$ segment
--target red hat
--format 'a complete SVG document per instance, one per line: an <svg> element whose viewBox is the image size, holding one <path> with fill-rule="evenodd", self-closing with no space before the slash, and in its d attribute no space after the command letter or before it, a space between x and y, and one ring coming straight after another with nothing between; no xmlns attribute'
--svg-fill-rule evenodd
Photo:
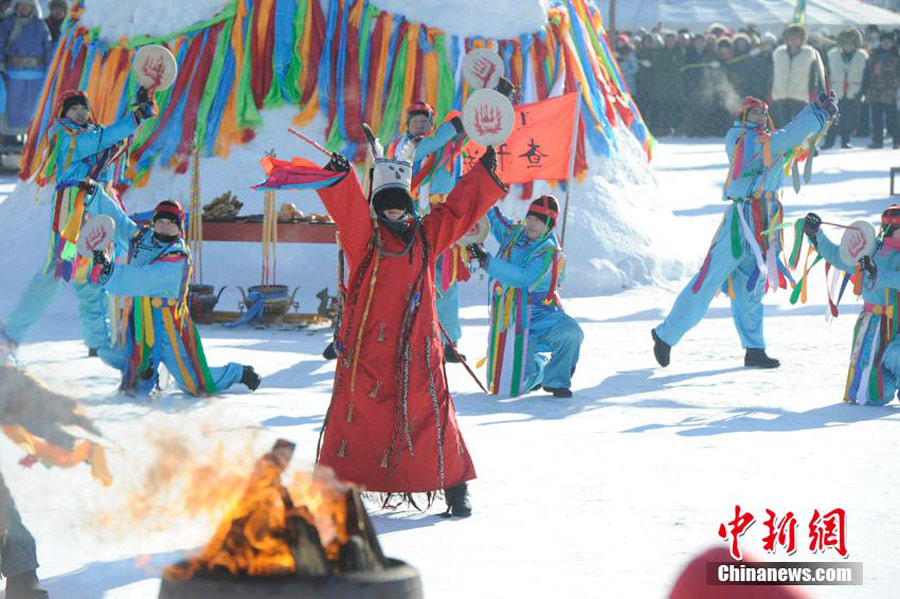
<svg viewBox="0 0 900 599"><path fill-rule="evenodd" d="M559 208L558 203L555 197L548 195L543 195L532 202L529 207L527 215L535 216L537 218L548 224L551 228L554 227L559 215Z"/></svg>
<svg viewBox="0 0 900 599"><path fill-rule="evenodd" d="M747 96L742 107L738 111L738 115L743 115L750 110L756 108L762 109L763 111L768 112L769 108L766 102L755 97L751 96Z"/></svg>
<svg viewBox="0 0 900 599"><path fill-rule="evenodd" d="M407 109L407 120L414 115L422 114L426 115L430 119L434 119L434 108L425 102L418 101L410 105Z"/></svg>
<svg viewBox="0 0 900 599"><path fill-rule="evenodd" d="M71 107L79 104L89 108L89 100L86 92L82 90L69 90L61 94L58 100L58 105L59 109L57 113L57 117L63 117Z"/></svg>
<svg viewBox="0 0 900 599"><path fill-rule="evenodd" d="M164 218L173 221L180 227L182 227L184 220L184 212L179 202L175 200L163 200L154 208L153 222L159 219Z"/></svg>
<svg viewBox="0 0 900 599"><path fill-rule="evenodd" d="M710 585L707 581L707 563L733 563L737 565L742 564L732 558L728 549L721 547L707 550L692 560L682 572L669 595L669 599L805 599L807 595L793 587L778 585Z"/></svg>
<svg viewBox="0 0 900 599"><path fill-rule="evenodd" d="M900 205L895 204L886 209L882 214L881 222L883 226L890 226L888 225L896 226L900 225Z"/></svg>

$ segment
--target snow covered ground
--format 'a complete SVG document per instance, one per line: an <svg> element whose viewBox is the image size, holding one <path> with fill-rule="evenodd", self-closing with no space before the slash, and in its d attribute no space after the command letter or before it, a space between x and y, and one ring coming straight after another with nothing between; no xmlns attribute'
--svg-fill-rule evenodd
<svg viewBox="0 0 900 599"><path fill-rule="evenodd" d="M480 477L471 486L475 515L466 521L444 521L436 512L377 512L374 519L386 552L419 567L427 597L665 597L677 573L695 552L719 543L718 525L731 519L736 503L759 520L742 538L743 549L761 556L765 510L795 513L799 522L797 560L838 560L833 551L816 557L808 550L807 524L813 510L846 509L848 560L864 562L865 580L863 587L812 587L814 598L894 598L900 585L900 524L895 511L900 442L896 404L884 409L844 406L841 400L852 328L858 307L846 297L842 316L827 326L821 267L816 267L808 305L791 307L784 291L766 297L769 350L784 366L772 372L746 371L726 298L717 298L704 321L675 349L669 369L655 368L648 331L665 315L684 280L669 287L640 287L615 295L572 299L566 305L587 332L571 400L554 400L540 394L509 400L484 396L458 365L448 369L460 422ZM78 397L107 435L125 448L125 454L109 456L116 482L108 489L92 482L86 470L26 470L16 464L22 453L4 438L0 443L2 470L25 521L37 538L42 577L56 599L155 598L160 568L208 539L212 521L186 518L177 493L148 487L143 476L164 450L182 445L190 450L176 479L194 463L210 461L217 443L225 444L226 468L240 471L257 451L281 435L298 442L298 455L311 461L329 395L333 366L319 358L327 333L202 327L210 363L236 361L254 364L265 378L256 394L234 393L207 402L172 393L149 404L116 396L117 373L85 355L74 320L74 300L68 289L20 352L21 363L53 387ZM724 207L718 198L727 163L720 142L662 141L653 167L665 200L677 218L679 248L700 263ZM876 219L888 199L888 168L900 160L896 152L855 150L817 157L813 184L784 196L789 218L815 209L828 220ZM464 307L462 351L477 361L485 352L487 315L483 304ZM8 312L18 295L13 286L34 263L17 255L4 257L0 270L0 315Z"/></svg>

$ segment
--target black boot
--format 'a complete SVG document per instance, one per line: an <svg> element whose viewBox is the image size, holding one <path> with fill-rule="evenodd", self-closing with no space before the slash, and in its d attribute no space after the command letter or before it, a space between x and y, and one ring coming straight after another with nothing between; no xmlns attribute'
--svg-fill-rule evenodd
<svg viewBox="0 0 900 599"><path fill-rule="evenodd" d="M444 355L446 363L460 363L466 359L465 355L462 354L457 351L454 351L454 349L450 344L445 344L444 349Z"/></svg>
<svg viewBox="0 0 900 599"><path fill-rule="evenodd" d="M667 367L670 362L670 358L671 346L659 338L654 329L651 332L654 343L653 353L657 362L663 367Z"/></svg>
<svg viewBox="0 0 900 599"><path fill-rule="evenodd" d="M766 354L765 349L755 348L747 348L745 356L745 367L750 367L768 369L778 368L780 364L779 360L770 357Z"/></svg>
<svg viewBox="0 0 900 599"><path fill-rule="evenodd" d="M98 355L98 349L96 348L89 348L88 355L88 357L97 357Z"/></svg>
<svg viewBox="0 0 900 599"><path fill-rule="evenodd" d="M6 599L48 599L50 594L41 586L34 570L31 571L20 575L9 577L6 583Z"/></svg>
<svg viewBox="0 0 900 599"><path fill-rule="evenodd" d="M449 515L463 518L468 517L472 514L472 509L467 488L467 483L465 483L444 490L445 498L448 508Z"/></svg>
<svg viewBox="0 0 900 599"><path fill-rule="evenodd" d="M334 344L334 340L328 345L323 352L323 357L327 360L333 360L337 358L337 353Z"/></svg>
<svg viewBox="0 0 900 599"><path fill-rule="evenodd" d="M572 391L568 388L557 388L543 387L543 390L547 392L552 394L556 398L571 398L573 395Z"/></svg>
<svg viewBox="0 0 900 599"><path fill-rule="evenodd" d="M244 365L242 375L240 382L246 386L251 392L256 390L259 386L261 382L261 377L257 374L252 366L248 366Z"/></svg>

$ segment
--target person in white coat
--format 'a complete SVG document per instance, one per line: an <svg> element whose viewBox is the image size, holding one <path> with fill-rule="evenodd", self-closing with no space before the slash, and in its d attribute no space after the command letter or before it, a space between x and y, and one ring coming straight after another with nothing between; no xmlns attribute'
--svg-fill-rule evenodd
<svg viewBox="0 0 900 599"><path fill-rule="evenodd" d="M816 49L807 44L807 29L801 24L791 24L785 29L784 36L785 43L774 50L772 55L773 69L771 96L773 103L771 113L776 128L782 128L796 116L817 94L820 88L824 91L824 68L821 57Z"/></svg>
<svg viewBox="0 0 900 599"><path fill-rule="evenodd" d="M827 53L830 82L838 99L841 118L828 132L823 149L832 148L840 132L841 148L850 148L850 137L859 123L860 105L863 94L863 80L869 55L863 47L863 35L856 27L849 27L840 34L837 45Z"/></svg>

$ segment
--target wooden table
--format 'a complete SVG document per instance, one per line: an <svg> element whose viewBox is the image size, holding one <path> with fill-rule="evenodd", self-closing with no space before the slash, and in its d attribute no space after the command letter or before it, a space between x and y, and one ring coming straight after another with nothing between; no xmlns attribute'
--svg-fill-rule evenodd
<svg viewBox="0 0 900 599"><path fill-rule="evenodd" d="M244 242L262 243L262 221L247 221L203 221L203 241ZM317 223L305 222L278 222L278 243L302 243L335 244L336 225L332 222ZM329 319L313 313L286 314L282 322L289 323L321 323L328 322ZM213 311L212 316L216 322L229 322L238 319L241 312Z"/></svg>
<svg viewBox="0 0 900 599"><path fill-rule="evenodd" d="M203 221L203 241L262 242L262 221ZM278 222L278 243L308 243L335 244L336 225L331 222L321 223L299 222Z"/></svg>

